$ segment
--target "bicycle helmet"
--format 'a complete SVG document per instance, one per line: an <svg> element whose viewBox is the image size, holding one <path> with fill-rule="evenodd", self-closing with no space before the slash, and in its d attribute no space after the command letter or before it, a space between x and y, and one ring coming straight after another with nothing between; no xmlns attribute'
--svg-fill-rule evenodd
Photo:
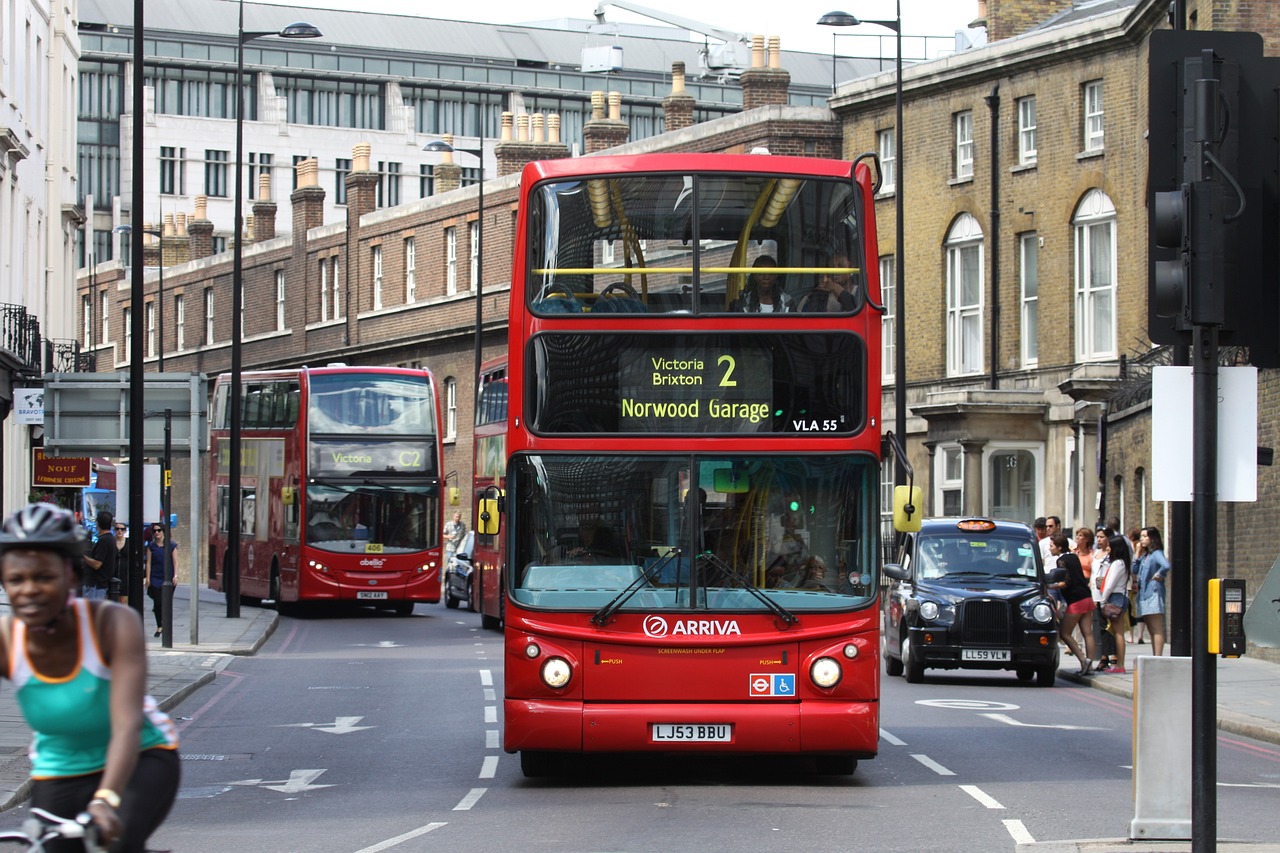
<svg viewBox="0 0 1280 853"><path fill-rule="evenodd" d="M88 535L71 512L49 503L35 503L18 510L5 520L0 530L0 554L19 548L51 550L72 558L82 557L87 551Z"/></svg>

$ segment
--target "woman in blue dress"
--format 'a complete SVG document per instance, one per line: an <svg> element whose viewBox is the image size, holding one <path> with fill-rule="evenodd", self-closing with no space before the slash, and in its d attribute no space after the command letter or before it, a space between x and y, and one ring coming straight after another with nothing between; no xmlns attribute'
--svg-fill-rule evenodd
<svg viewBox="0 0 1280 853"><path fill-rule="evenodd" d="M1165 640L1164 617L1166 602L1166 580L1171 566L1163 550L1162 538L1157 527L1146 527L1141 531L1140 541L1144 554L1137 571L1137 592L1134 606L1136 616L1144 622L1151 637L1152 653L1157 656L1162 655Z"/></svg>

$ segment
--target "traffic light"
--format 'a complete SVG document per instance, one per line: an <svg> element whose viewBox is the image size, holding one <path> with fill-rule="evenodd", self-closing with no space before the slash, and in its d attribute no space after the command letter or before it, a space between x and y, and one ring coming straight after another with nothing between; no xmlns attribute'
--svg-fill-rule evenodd
<svg viewBox="0 0 1280 853"><path fill-rule="evenodd" d="M1149 41L1149 279L1148 292L1149 334L1153 342L1190 344L1193 325L1219 327L1219 344L1249 346L1251 361L1258 366L1280 366L1280 222L1276 214L1280 183L1280 110L1276 104L1280 81L1280 60L1262 56L1262 37L1255 33L1207 31L1156 31Z"/></svg>

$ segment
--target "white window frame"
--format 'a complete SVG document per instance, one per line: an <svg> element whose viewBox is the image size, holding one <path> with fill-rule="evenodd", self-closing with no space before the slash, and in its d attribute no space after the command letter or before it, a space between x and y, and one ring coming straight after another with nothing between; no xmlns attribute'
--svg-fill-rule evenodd
<svg viewBox="0 0 1280 853"><path fill-rule="evenodd" d="M156 358L156 306L154 301L147 301L145 305L146 340L147 358Z"/></svg>
<svg viewBox="0 0 1280 853"><path fill-rule="evenodd" d="M215 303L215 299L214 292L212 287L205 287L204 292L205 324L205 345L212 345L215 341L214 311Z"/></svg>
<svg viewBox="0 0 1280 853"><path fill-rule="evenodd" d="M983 232L977 220L971 214L962 214L950 229L946 244L946 318L947 376L967 376L979 374L983 369L985 277ZM977 280L969 283L964 274L968 259L975 260L973 267ZM976 299L969 299L965 294L966 289Z"/></svg>
<svg viewBox="0 0 1280 853"><path fill-rule="evenodd" d="M1018 148L1019 164L1024 165L1030 165L1037 162L1037 134L1036 99L1034 95L1022 98L1017 101L1018 113Z"/></svg>
<svg viewBox="0 0 1280 853"><path fill-rule="evenodd" d="M963 111L954 114L955 154L955 178L960 179L968 179L974 176L974 165L973 116L972 111Z"/></svg>
<svg viewBox="0 0 1280 853"><path fill-rule="evenodd" d="M1102 190L1092 189L1083 197L1072 220L1074 240L1074 303L1075 359L1081 362L1114 359L1117 355L1117 235L1115 206ZM1105 251L1105 257L1096 257Z"/></svg>
<svg viewBox="0 0 1280 853"><path fill-rule="evenodd" d="M108 294L104 291L101 295L101 344L110 344L111 340L109 332L109 321L110 307Z"/></svg>
<svg viewBox="0 0 1280 853"><path fill-rule="evenodd" d="M965 505L964 484L964 473L965 459L962 445L952 442L937 445L935 453L935 465L933 509L932 515L941 516L946 513L944 495L950 491L959 491L959 512L963 514ZM947 469L953 460L959 470L953 473Z"/></svg>
<svg viewBox="0 0 1280 853"><path fill-rule="evenodd" d="M343 319L342 291L341 278L341 270L339 257L335 255L332 259L332 296L333 308L332 315L334 320L339 320Z"/></svg>
<svg viewBox="0 0 1280 853"><path fill-rule="evenodd" d="M473 294L478 291L480 266L479 225L478 221L471 221L469 225L469 272L470 289Z"/></svg>
<svg viewBox="0 0 1280 853"><path fill-rule="evenodd" d="M446 267L446 295L452 296L457 294L457 235L455 227L449 227L445 229Z"/></svg>
<svg viewBox="0 0 1280 853"><path fill-rule="evenodd" d="M329 318L329 263L328 259L321 259L319 263L320 281L320 322L327 322Z"/></svg>
<svg viewBox="0 0 1280 853"><path fill-rule="evenodd" d="M458 396L457 381L453 376L445 379L445 398L446 402L445 419L445 440L450 441L457 440Z"/></svg>
<svg viewBox="0 0 1280 853"><path fill-rule="evenodd" d="M896 192L897 165L896 160L896 128L888 128L877 132L877 144L881 165L882 181L879 193L884 194Z"/></svg>
<svg viewBox="0 0 1280 853"><path fill-rule="evenodd" d="M373 310L380 310L383 306L382 292L383 280L383 265L382 250L381 246L373 246L371 250L373 274L372 298L373 304Z"/></svg>
<svg viewBox="0 0 1280 853"><path fill-rule="evenodd" d="M1038 363L1038 259L1039 237L1036 232L1030 232L1019 236L1019 285L1020 307L1020 359L1023 368L1034 368Z"/></svg>
<svg viewBox="0 0 1280 853"><path fill-rule="evenodd" d="M185 349L185 300L183 294L178 294L174 296L175 319L175 345L177 350L181 351Z"/></svg>
<svg viewBox="0 0 1280 853"><path fill-rule="evenodd" d="M285 274L283 269L275 271L276 299L276 331L284 331L286 327L286 313L285 309L286 295Z"/></svg>
<svg viewBox="0 0 1280 853"><path fill-rule="evenodd" d="M404 238L405 270L405 301L407 305L416 301L416 246L414 236Z"/></svg>
<svg viewBox="0 0 1280 853"><path fill-rule="evenodd" d="M92 299L91 295L85 295L82 299L83 331L83 348L87 350L92 346Z"/></svg>
<svg viewBox="0 0 1280 853"><path fill-rule="evenodd" d="M609 240L601 240L597 241L600 248L600 265L605 266L612 265L615 261L615 249L613 241Z"/></svg>
<svg viewBox="0 0 1280 853"><path fill-rule="evenodd" d="M1103 80L1095 80L1084 83L1082 88L1083 110L1083 147L1086 152L1104 150L1104 113Z"/></svg>
<svg viewBox="0 0 1280 853"><path fill-rule="evenodd" d="M123 351L122 358L117 359L121 363L129 363L132 355L132 335L131 308L125 305L122 309L123 343Z"/></svg>
<svg viewBox="0 0 1280 853"><path fill-rule="evenodd" d="M884 309L881 320L882 332L882 348L881 352L882 364L881 374L883 382L894 382L896 374L896 275L896 255L886 255L879 259L881 298Z"/></svg>

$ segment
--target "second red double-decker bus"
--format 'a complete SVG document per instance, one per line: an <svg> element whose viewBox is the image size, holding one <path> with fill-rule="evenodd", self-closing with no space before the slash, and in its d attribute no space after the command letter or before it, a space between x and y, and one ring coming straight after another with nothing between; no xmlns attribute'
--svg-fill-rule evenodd
<svg viewBox="0 0 1280 853"><path fill-rule="evenodd" d="M667 751L710 754L795 754L813 757L824 772L847 773L878 751L879 633L880 306L871 168L864 163L762 155L661 154L535 162L522 175L508 352L505 491L491 490L479 501L477 530L499 529L505 551L505 750L518 753L527 776L549 772L564 754Z"/></svg>
<svg viewBox="0 0 1280 853"><path fill-rule="evenodd" d="M240 595L288 603L306 601L353 601L389 607L406 616L417 602L439 602L442 565L441 419L433 376L426 370L343 366L243 373L240 519ZM221 589L228 548L230 445L230 375L223 374L215 386L211 432L209 566L211 588Z"/></svg>
<svg viewBox="0 0 1280 853"><path fill-rule="evenodd" d="M489 361L482 365L479 390L475 412L474 435L474 496L476 501L499 498L504 490L508 404L507 363L504 357ZM492 531L477 530L472 553L471 587L468 602L472 609L480 613L482 628L499 628L503 625L504 609L503 585L505 558L503 540Z"/></svg>

